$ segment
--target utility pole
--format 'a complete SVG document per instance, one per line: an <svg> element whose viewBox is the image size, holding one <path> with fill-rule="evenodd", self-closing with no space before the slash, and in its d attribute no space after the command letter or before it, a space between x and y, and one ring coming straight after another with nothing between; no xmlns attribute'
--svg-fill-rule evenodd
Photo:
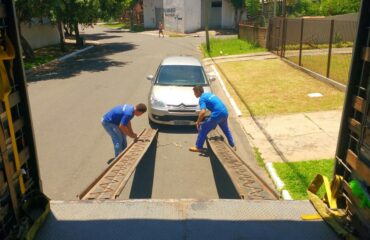
<svg viewBox="0 0 370 240"><path fill-rule="evenodd" d="M209 35L208 28L208 14L209 4L209 0L204 0L205 2L205 13L204 11L205 17L205 24L206 40L206 45L207 51L209 54L210 50Z"/></svg>

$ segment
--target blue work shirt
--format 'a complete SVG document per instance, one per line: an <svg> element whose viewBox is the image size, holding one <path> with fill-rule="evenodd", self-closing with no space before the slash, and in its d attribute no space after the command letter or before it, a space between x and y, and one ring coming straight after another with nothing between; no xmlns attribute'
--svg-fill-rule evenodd
<svg viewBox="0 0 370 240"><path fill-rule="evenodd" d="M222 101L215 95L209 92L205 93L204 93L200 96L199 101L200 109L202 110L207 109L211 111L211 118L225 117L228 116L228 112L226 107Z"/></svg>
<svg viewBox="0 0 370 240"><path fill-rule="evenodd" d="M103 116L103 120L106 122L112 123L117 125L117 126L121 124L122 125L127 126L127 125L132 118L134 117L134 106L127 104L123 105L120 105L113 108Z"/></svg>

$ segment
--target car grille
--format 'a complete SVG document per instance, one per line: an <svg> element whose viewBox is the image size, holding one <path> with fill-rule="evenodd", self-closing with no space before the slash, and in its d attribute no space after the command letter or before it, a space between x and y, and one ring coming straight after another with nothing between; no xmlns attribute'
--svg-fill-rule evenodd
<svg viewBox="0 0 370 240"><path fill-rule="evenodd" d="M157 120L162 121L173 121L180 120L193 121L195 122L198 118L198 116L171 116L167 115L161 116L153 114L152 113L152 117Z"/></svg>
<svg viewBox="0 0 370 240"><path fill-rule="evenodd" d="M190 105L180 104L178 105L167 105L168 107L168 111L171 112L196 112L197 108L198 105Z"/></svg>

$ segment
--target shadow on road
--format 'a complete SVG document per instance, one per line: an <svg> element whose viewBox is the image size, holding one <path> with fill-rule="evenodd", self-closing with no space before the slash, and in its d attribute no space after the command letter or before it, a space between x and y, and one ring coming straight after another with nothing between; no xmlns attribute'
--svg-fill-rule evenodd
<svg viewBox="0 0 370 240"><path fill-rule="evenodd" d="M150 125L152 129L156 129L159 131L157 132L167 133L186 134L191 134L198 133L196 128L194 127L196 126L177 126L165 125L161 125L151 122L149 122Z"/></svg>
<svg viewBox="0 0 370 240"><path fill-rule="evenodd" d="M124 33L131 32L127 29L120 28L117 30L106 30L103 32L112 33Z"/></svg>
<svg viewBox="0 0 370 240"><path fill-rule="evenodd" d="M217 191L220 199L240 199L239 195L236 189L226 171L222 165L217 158L210 149L211 149L207 141L208 152L211 163L212 168L216 185Z"/></svg>
<svg viewBox="0 0 370 240"><path fill-rule="evenodd" d="M85 39L88 40L94 40L94 41L110 39L117 38L122 38L122 35L110 35L106 33L97 33L93 34L85 34L87 35L82 34ZM114 32L107 32L110 33L124 33L121 31L116 31Z"/></svg>
<svg viewBox="0 0 370 240"><path fill-rule="evenodd" d="M72 59L69 59L63 62L56 61L45 66L31 73L27 76L28 82L32 82L55 79L67 79L77 75L83 72L97 72L106 71L110 67L121 67L129 63L127 62L116 61L109 59L109 56L121 52L130 51L135 49L136 45L129 43L111 43L97 46L83 53Z"/></svg>
<svg viewBox="0 0 370 240"><path fill-rule="evenodd" d="M152 143L150 147L138 165L135 172L133 181L129 198L132 199L147 199L151 198L152 194L153 185L154 179L154 175L155 163L157 147L157 138L155 138Z"/></svg>

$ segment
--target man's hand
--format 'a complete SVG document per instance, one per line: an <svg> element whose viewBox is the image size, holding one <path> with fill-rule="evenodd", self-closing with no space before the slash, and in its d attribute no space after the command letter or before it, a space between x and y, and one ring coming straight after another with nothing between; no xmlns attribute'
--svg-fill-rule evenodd
<svg viewBox="0 0 370 240"><path fill-rule="evenodd" d="M136 133L135 132L132 136L132 137L134 140L134 142L137 142L138 141L138 137Z"/></svg>
<svg viewBox="0 0 370 240"><path fill-rule="evenodd" d="M196 123L196 127L199 132L200 129L200 122L198 120Z"/></svg>

